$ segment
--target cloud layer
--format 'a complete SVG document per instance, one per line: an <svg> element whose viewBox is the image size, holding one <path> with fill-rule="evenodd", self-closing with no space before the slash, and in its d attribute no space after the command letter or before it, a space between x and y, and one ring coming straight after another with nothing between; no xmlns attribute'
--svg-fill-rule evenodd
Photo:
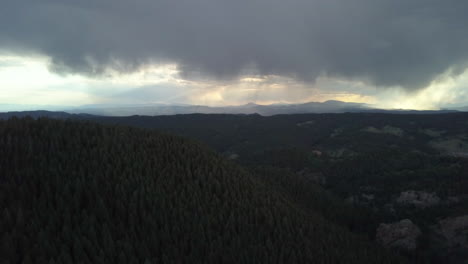
<svg viewBox="0 0 468 264"><path fill-rule="evenodd" d="M72 72L92 75L105 73L109 69L121 72L130 72L149 64L176 63L182 75L188 79L202 78L231 79L251 70L260 75L275 75L292 77L305 81L314 81L320 76L358 80L381 87L400 86L410 90L426 87L439 75L450 70L454 76L466 69L468 58L468 17L466 13L468 2L461 0L340 0L241 0L235 1L213 0L134 0L46 0L40 1L28 0L8 1L0 3L0 49L16 53L38 53L51 57L51 68L58 72Z"/></svg>

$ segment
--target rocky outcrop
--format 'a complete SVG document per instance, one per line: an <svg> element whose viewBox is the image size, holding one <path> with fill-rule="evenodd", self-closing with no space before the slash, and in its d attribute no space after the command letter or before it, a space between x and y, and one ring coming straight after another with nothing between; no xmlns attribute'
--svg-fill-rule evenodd
<svg viewBox="0 0 468 264"><path fill-rule="evenodd" d="M235 160L239 158L239 155L235 153L233 153L231 154L227 157L229 160Z"/></svg>
<svg viewBox="0 0 468 264"><path fill-rule="evenodd" d="M417 248L417 242L418 238L421 234L421 231L418 226L408 219L404 219L399 222L388 224L383 223L379 225L376 235L376 240L385 247L390 248L395 248L407 250L411 251Z"/></svg>
<svg viewBox="0 0 468 264"><path fill-rule="evenodd" d="M314 156L321 157L322 155L322 151L318 150L312 150L311 152Z"/></svg>
<svg viewBox="0 0 468 264"><path fill-rule="evenodd" d="M460 198L455 196L449 196L448 198L447 196L446 204L449 205L456 204L460 202Z"/></svg>
<svg viewBox="0 0 468 264"><path fill-rule="evenodd" d="M468 263L468 214L463 216L447 218L438 221L437 224L430 228L430 241L432 249L445 259L447 263Z"/></svg>
<svg viewBox="0 0 468 264"><path fill-rule="evenodd" d="M229 160L235 160L239 158L239 155L236 153L229 151L227 151L223 153L223 156Z"/></svg>
<svg viewBox="0 0 468 264"><path fill-rule="evenodd" d="M462 247L468 250L468 215L464 216L455 217L443 219L439 221L437 225L433 227L434 232L439 235L445 247L450 248Z"/></svg>
<svg viewBox="0 0 468 264"><path fill-rule="evenodd" d="M345 201L346 203L355 205L368 206L374 201L375 197L375 195L373 194L359 193L361 194L352 195L346 198Z"/></svg>
<svg viewBox="0 0 468 264"><path fill-rule="evenodd" d="M407 191L401 192L399 197L396 200L397 203L404 205L413 205L418 208L425 208L437 205L441 202L441 199L434 193L430 193L422 191L409 190Z"/></svg>
<svg viewBox="0 0 468 264"><path fill-rule="evenodd" d="M308 169L309 168L305 168L298 172L297 171L297 175L308 179L311 180L315 183L323 186L324 185L327 183L326 178L323 173L319 172L313 172Z"/></svg>

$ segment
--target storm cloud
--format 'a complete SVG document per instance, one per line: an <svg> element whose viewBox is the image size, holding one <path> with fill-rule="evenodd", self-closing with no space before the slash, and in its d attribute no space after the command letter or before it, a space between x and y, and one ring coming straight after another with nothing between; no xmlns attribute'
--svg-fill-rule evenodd
<svg viewBox="0 0 468 264"><path fill-rule="evenodd" d="M234 1L212 0L42 0L19 0L15 1L3 0L0 5L0 49L15 53L38 53L51 57L51 70L64 73L70 72L91 75L103 74L108 69L124 72L130 72L149 64L177 63L183 78L199 78L232 79L244 73L246 69L254 69L257 74L287 76L306 81L314 81L320 76L358 80L381 87L400 86L409 90L425 87L440 74L448 71L455 76L467 67L468 55L468 15L468 1L460 0L302 0L240 0Z"/></svg>

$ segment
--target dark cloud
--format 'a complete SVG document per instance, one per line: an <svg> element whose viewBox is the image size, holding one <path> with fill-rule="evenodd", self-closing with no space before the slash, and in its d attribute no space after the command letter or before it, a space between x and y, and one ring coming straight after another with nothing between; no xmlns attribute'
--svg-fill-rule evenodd
<svg viewBox="0 0 468 264"><path fill-rule="evenodd" d="M460 0L291 0L239 0L235 1L213 0L79 0L5 0L0 5L0 48L16 52L39 52L52 57L52 69L61 72L77 72L89 74L100 74L107 68L123 71L132 71L145 64L154 63L175 62L179 64L183 75L187 78L200 75L226 79L237 76L246 67L254 66L260 74L274 74L297 77L303 80L313 81L318 75L365 80L380 86L400 85L412 90L425 86L439 74L451 68L455 73L466 66L468 55L468 15L468 1Z"/></svg>

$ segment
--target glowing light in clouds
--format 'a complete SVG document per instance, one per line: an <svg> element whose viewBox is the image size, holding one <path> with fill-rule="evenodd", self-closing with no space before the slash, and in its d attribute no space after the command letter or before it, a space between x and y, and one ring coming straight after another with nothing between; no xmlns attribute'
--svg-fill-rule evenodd
<svg viewBox="0 0 468 264"><path fill-rule="evenodd" d="M0 103L5 104L34 104L38 105L59 104L65 105L70 104L78 104L82 102L90 101L90 96L85 90L86 79L79 76L61 76L50 73L47 67L47 59L42 57L28 57L6 56L0 56L0 85L1 89L0 98Z"/></svg>
<svg viewBox="0 0 468 264"><path fill-rule="evenodd" d="M138 71L130 74L119 74L111 71L103 76L94 78L77 75L58 75L48 70L49 59L45 57L0 55L0 104L61 105L75 106L87 104L100 103L182 103L217 106L224 105L238 105L252 102L261 104L282 103L301 103L315 101L338 100L352 102L368 103L384 108L423 109L438 109L448 104L462 104L468 101L468 70L454 79L447 74L434 81L426 88L410 94L402 89L376 89L361 82L321 77L314 84L298 82L293 78L271 75L244 75L237 80L221 82L210 80L187 81L181 78L176 64L153 65L142 68ZM138 94L145 90L148 95ZM147 93L156 89L160 92Z"/></svg>

